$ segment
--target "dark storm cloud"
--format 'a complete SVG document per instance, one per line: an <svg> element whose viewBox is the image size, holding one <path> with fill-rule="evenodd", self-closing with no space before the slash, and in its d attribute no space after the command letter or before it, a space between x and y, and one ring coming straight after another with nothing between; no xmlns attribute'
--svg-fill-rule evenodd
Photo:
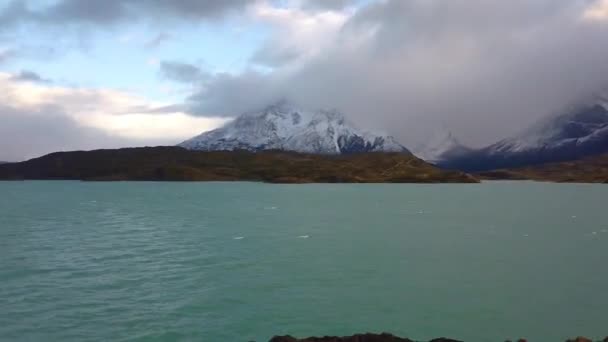
<svg viewBox="0 0 608 342"><path fill-rule="evenodd" d="M52 83L52 81L48 79L42 77L42 76L35 72L27 70L23 70L18 73L19 74L13 75L10 79L10 80L20 82L25 82L46 83Z"/></svg>
<svg viewBox="0 0 608 342"><path fill-rule="evenodd" d="M252 2L248 0L111 0L98 1L78 0L60 0L44 8L32 8L31 3L25 0L12 0L0 11L0 28L6 28L23 23L47 24L56 25L85 24L107 26L115 24L140 20L171 19L211 19L220 17L232 11L239 10Z"/></svg>
<svg viewBox="0 0 608 342"><path fill-rule="evenodd" d="M387 130L408 144L429 134L425 126L447 125L465 142L475 145L485 144L516 132L544 116L557 113L573 103L584 100L606 87L608 83L608 19L589 20L584 18L585 9L594 3L586 0L516 0L510 1L478 0L390 0L373 3L360 10L346 22L332 46L305 63L276 68L269 72L248 71L241 74L217 75L189 99L197 113L224 113L233 115L247 109L259 107L262 102L284 97L309 107L337 107L364 126Z"/></svg>
<svg viewBox="0 0 608 342"><path fill-rule="evenodd" d="M195 115L232 116L254 109L260 108L272 102L283 98L285 93L286 88L280 89L282 83L271 74L264 74L250 70L238 75L233 75L226 73L217 74L207 81L210 86L204 86L189 97L186 106L189 112Z"/></svg>
<svg viewBox="0 0 608 342"><path fill-rule="evenodd" d="M160 72L163 77L170 80L178 82L189 83L193 83L202 81L210 77L210 75L197 66L187 63L172 61L162 61L160 65Z"/></svg>

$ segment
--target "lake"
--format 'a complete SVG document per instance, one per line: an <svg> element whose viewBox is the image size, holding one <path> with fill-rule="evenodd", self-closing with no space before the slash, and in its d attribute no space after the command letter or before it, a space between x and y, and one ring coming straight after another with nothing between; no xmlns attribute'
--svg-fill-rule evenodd
<svg viewBox="0 0 608 342"><path fill-rule="evenodd" d="M251 183L137 183L33 182L0 182L0 341L266 341L275 334L304 336L384 331L421 340L445 336L471 341L501 341L525 337L532 341L561 341L580 334L595 338L608 336L608 185L555 184L524 182L494 182L466 185L354 185L350 184L274 185Z"/></svg>

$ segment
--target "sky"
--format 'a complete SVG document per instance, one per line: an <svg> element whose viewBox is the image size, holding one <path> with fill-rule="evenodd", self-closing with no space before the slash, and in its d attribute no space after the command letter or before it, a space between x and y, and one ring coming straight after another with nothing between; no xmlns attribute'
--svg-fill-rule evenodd
<svg viewBox="0 0 608 342"><path fill-rule="evenodd" d="M605 92L608 87L608 0L151 0L0 0L0 160L18 161L57 151L175 144L200 133L220 126L239 114L285 98L307 109L324 108L338 109L359 126L391 134L407 146L421 143L439 129L447 129L469 146L483 146L516 133L544 117L558 114Z"/></svg>

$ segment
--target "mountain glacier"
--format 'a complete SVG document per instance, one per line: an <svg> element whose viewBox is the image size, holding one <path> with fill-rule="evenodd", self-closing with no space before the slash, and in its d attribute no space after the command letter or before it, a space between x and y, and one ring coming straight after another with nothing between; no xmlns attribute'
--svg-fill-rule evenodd
<svg viewBox="0 0 608 342"><path fill-rule="evenodd" d="M331 110L321 110L311 111L298 108L285 102L280 102L261 110L244 113L224 126L201 134L180 144L181 147L192 150L212 151L217 150L246 150L250 151L275 150L283 150L317 154L346 154L366 152L389 152L410 153L407 149L390 136L375 134L359 129L351 123L339 112Z"/></svg>

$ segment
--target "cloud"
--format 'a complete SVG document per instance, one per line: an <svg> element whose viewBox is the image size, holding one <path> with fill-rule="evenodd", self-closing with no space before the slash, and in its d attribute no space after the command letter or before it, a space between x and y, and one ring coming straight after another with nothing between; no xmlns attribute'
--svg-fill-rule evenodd
<svg viewBox="0 0 608 342"><path fill-rule="evenodd" d="M355 0L302 0L301 3L301 7L305 9L322 10L342 10L348 7L353 6L358 2Z"/></svg>
<svg viewBox="0 0 608 342"><path fill-rule="evenodd" d="M7 63L5 62L9 61L14 58L16 54L14 50L6 48L0 48L0 64Z"/></svg>
<svg viewBox="0 0 608 342"><path fill-rule="evenodd" d="M28 111L6 105L0 105L0 118L3 122L0 126L0 159L8 161L20 161L40 156L49 152L89 149L122 147L133 145L138 145L136 141L114 136L98 129L82 126L75 120L57 110L48 109L44 113Z"/></svg>
<svg viewBox="0 0 608 342"><path fill-rule="evenodd" d="M584 18L590 20L608 20L608 0L598 0L589 7L584 13Z"/></svg>
<svg viewBox="0 0 608 342"><path fill-rule="evenodd" d="M106 27L127 22L146 20L153 21L173 19L198 20L216 19L230 13L235 12L251 4L252 0L116 0L94 1L70 0L58 0L43 8L32 8L26 0L12 0L0 13L0 29L5 29L15 25L31 23L43 25L78 25L101 26Z"/></svg>
<svg viewBox="0 0 608 342"><path fill-rule="evenodd" d="M331 43L348 17L348 13L340 11L333 11L309 12L302 8L297 7L289 8L278 8L267 2L260 2L253 7L252 14L254 18L274 27L275 32L252 56L252 62L264 66L275 67L299 60L309 59L325 51Z"/></svg>
<svg viewBox="0 0 608 342"><path fill-rule="evenodd" d="M244 110L259 107L263 102L285 97L308 107L337 107L363 126L385 130L411 145L428 135L428 127L443 125L450 127L459 138L477 147L515 133L544 116L557 113L569 105L588 98L608 85L608 26L606 21L585 19L591 17L598 18L606 0L588 1L522 0L504 1L482 0L385 0L371 3L355 11L306 12L299 9L279 9L258 5L253 13L277 26L276 33L255 56L273 67L263 72L252 69L240 73L215 75L187 99L197 113L224 113L232 116ZM319 23L319 13L330 13L341 18L328 30L313 34L305 23ZM287 51L287 57L277 55L276 51Z"/></svg>
<svg viewBox="0 0 608 342"><path fill-rule="evenodd" d="M169 33L161 32L156 36L145 44L145 47L149 49L157 48L164 43L172 39L172 37Z"/></svg>
<svg viewBox="0 0 608 342"><path fill-rule="evenodd" d="M16 74L10 77L10 80L20 82L25 82L46 83L52 83L52 81L48 79L44 78L37 73L32 71L27 70L23 70Z"/></svg>
<svg viewBox="0 0 608 342"><path fill-rule="evenodd" d="M190 83L199 82L210 77L210 75L197 66L190 64L181 62L171 61L161 61L160 64L160 72L163 77L169 80L185 83Z"/></svg>
<svg viewBox="0 0 608 342"><path fill-rule="evenodd" d="M193 117L178 107L156 102L130 93L110 89L76 88L16 80L19 75L0 73L0 132L0 160L21 160L60 150L111 148L115 147L175 144L202 132L216 127L224 123L225 119L202 117Z"/></svg>

